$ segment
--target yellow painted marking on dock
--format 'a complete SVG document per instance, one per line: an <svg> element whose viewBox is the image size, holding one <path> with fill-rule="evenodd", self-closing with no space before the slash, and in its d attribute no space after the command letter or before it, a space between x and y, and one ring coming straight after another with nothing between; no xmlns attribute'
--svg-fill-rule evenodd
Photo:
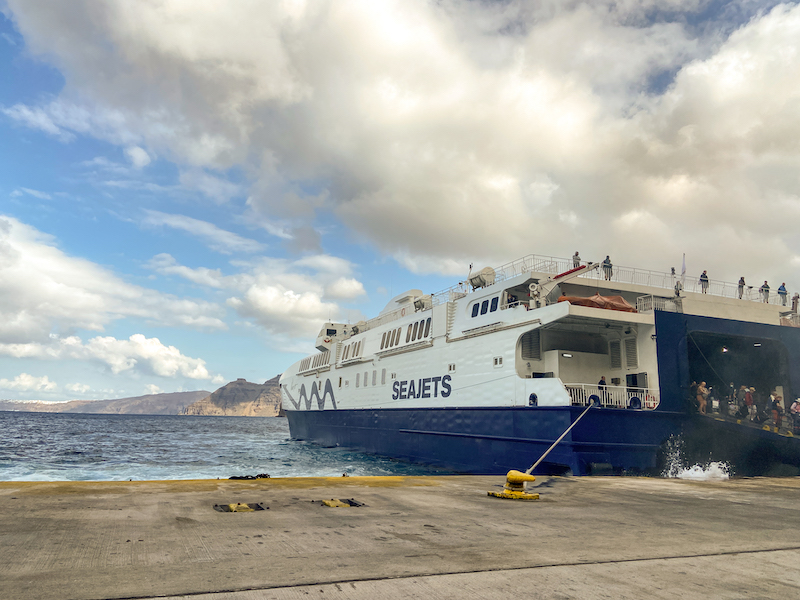
<svg viewBox="0 0 800 600"><path fill-rule="evenodd" d="M211 479L181 480L120 481L26 481L22 482L10 481L0 481L0 490L24 494L28 496L103 494L125 494L134 493L143 486L159 492L172 493L210 491L293 489L306 489L332 487L380 487L384 488L407 487L422 487L441 486L445 480L466 476L354 476L344 478L339 477L296 477L247 480Z"/></svg>

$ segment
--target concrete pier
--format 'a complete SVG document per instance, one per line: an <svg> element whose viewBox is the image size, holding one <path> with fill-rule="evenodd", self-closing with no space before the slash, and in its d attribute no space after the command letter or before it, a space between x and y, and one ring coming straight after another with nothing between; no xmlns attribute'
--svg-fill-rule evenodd
<svg viewBox="0 0 800 600"><path fill-rule="evenodd" d="M311 597L351 599L528 597L535 598L699 598L800 598L800 478L698 482L642 478L540 478L534 485L542 499L528 503L487 497L486 492L503 486L502 477L352 477L275 479L251 481L214 480L154 482L0 482L0 598L10 600L172 598L251 600ZM261 503L267 510L231 513L214 510L214 504ZM332 508L319 503L331 499L353 499L365 506Z"/></svg>

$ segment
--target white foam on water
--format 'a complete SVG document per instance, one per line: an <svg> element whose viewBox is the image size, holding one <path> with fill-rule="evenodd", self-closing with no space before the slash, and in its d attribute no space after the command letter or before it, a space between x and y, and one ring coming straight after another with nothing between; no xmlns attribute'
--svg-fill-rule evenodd
<svg viewBox="0 0 800 600"><path fill-rule="evenodd" d="M683 469L674 476L675 478L699 481L717 481L730 479L730 468L728 464L723 462L711 462L705 467L698 465Z"/></svg>
<svg viewBox="0 0 800 600"><path fill-rule="evenodd" d="M729 479L731 472L730 465L724 462L711 461L705 465L696 464L689 467L683 455L683 440L678 436L670 439L666 444L667 454L667 465L662 473L664 478L674 478L697 481L720 481Z"/></svg>

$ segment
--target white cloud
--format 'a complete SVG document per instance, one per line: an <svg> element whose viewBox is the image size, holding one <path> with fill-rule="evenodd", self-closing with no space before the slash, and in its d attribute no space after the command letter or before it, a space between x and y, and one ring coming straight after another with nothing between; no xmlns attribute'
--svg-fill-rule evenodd
<svg viewBox="0 0 800 600"><path fill-rule="evenodd" d="M199 191L212 200L220 204L227 202L234 196L241 192L240 186L197 169L189 171L185 171L181 173L179 178L181 185L188 189Z"/></svg>
<svg viewBox="0 0 800 600"><path fill-rule="evenodd" d="M168 378L183 377L192 379L211 380L213 376L207 371L204 360L185 356L176 347L163 345L158 338L147 338L141 334L134 334L125 341L108 336L99 336L92 338L85 343L78 336L62 337L52 336L48 343L29 342L25 343L0 343L0 355L18 358L34 358L46 360L88 360L105 364L114 375L126 372L136 372Z"/></svg>
<svg viewBox="0 0 800 600"><path fill-rule="evenodd" d="M328 255L314 255L292 261L277 259L263 259L249 266L249 271L238 276L233 287L240 293L228 299L227 304L243 317L252 319L271 333L287 337L306 337L315 336L324 320L342 318L343 310L337 303L325 301L324 298L344 300L352 299L364 294L363 284L352 276L352 265L346 260Z"/></svg>
<svg viewBox="0 0 800 600"><path fill-rule="evenodd" d="M231 232L222 229L211 223L182 215L170 214L152 210L146 210L143 223L152 226L165 226L184 231L207 242L212 249L227 254L234 252L242 252L251 253L258 252L264 248L262 244L253 240L245 238Z"/></svg>
<svg viewBox="0 0 800 600"><path fill-rule="evenodd" d="M338 315L339 311L335 304L322 302L320 294L310 291L296 292L279 285L272 285L264 278L252 285L242 297L232 297L226 302L242 316L254 319L267 330L276 333L284 333L292 336L307 337L314 335L318 332L322 322Z"/></svg>
<svg viewBox="0 0 800 600"><path fill-rule="evenodd" d="M92 389L90 385L86 384L76 383L66 384L65 389L68 391L79 394L84 394L88 392Z"/></svg>
<svg viewBox="0 0 800 600"><path fill-rule="evenodd" d="M354 278L350 278L340 277L325 287L325 296L332 299L344 299L348 300L356 298L366 293L362 283Z"/></svg>
<svg viewBox="0 0 800 600"><path fill-rule="evenodd" d="M158 386L154 384L147 384L145 387L146 394L158 394L163 393L163 390Z"/></svg>
<svg viewBox="0 0 800 600"><path fill-rule="evenodd" d="M199 285L215 288L221 288L225 286L225 279L219 269L214 270L202 267L193 269L179 264L170 254L163 253L153 257L146 266L162 274L179 276Z"/></svg>
<svg viewBox="0 0 800 600"><path fill-rule="evenodd" d="M150 164L151 158L145 150L137 146L131 146L125 149L125 154L135 168L140 169Z"/></svg>
<svg viewBox="0 0 800 600"><path fill-rule="evenodd" d="M33 189L23 187L13 191L11 194L12 197L21 197L23 193L43 200L49 200L53 197L48 193Z"/></svg>
<svg viewBox="0 0 800 600"><path fill-rule="evenodd" d="M141 146L178 164L183 185L221 203L245 194L254 224L295 243L295 231L312 232L316 217L331 211L354 236L416 271L462 272L461 264L475 261L499 263L529 252L569 256L580 242L582 254L659 267L665 260L662 245L631 243L631 237L602 235L626 219L638 226L657 222L678 253L708 256L708 243L724 244L725 235L771 240L732 257L723 252L708 259L735 281L743 264L776 276L800 250L795 234L800 218L792 208L800 202L800 115L796 82L800 80L800 6L753 3L582 1L557 2L359 1L236 4L140 2L133 8L125 1L52 3L6 0L30 51L47 57L65 73L67 85L55 100L35 106L18 105L2 109L6 116L65 140L84 133L127 147ZM249 190L218 175L234 167L251 181ZM304 249L321 246L310 235Z"/></svg>
<svg viewBox="0 0 800 600"><path fill-rule="evenodd" d="M19 391L30 391L51 392L57 390L57 384L50 381L47 376L37 377L24 373L22 373L11 380L4 378L0 379L0 388L5 389Z"/></svg>
<svg viewBox="0 0 800 600"><path fill-rule="evenodd" d="M139 317L156 324L195 327L220 330L226 327L221 319L222 309L213 303L176 297L126 283L106 269L86 260L68 256L56 247L51 237L10 217L0 217L0 341L8 343L47 340L51 331L70 332L81 328L100 332L112 321L125 317Z"/></svg>
<svg viewBox="0 0 800 600"><path fill-rule="evenodd" d="M75 136L57 125L46 109L42 108L33 108L20 104L10 107L1 109L5 115L31 128L36 129L57 137L64 141L71 141Z"/></svg>

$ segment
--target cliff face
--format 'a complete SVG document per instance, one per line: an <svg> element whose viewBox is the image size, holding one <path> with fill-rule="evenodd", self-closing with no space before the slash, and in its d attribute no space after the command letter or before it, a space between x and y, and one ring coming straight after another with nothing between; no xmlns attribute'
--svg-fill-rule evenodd
<svg viewBox="0 0 800 600"><path fill-rule="evenodd" d="M229 383L208 396L186 407L182 413L186 415L215 416L284 416L281 405L280 391L278 382L281 375L279 375L262 384L252 383L242 379Z"/></svg>
<svg viewBox="0 0 800 600"><path fill-rule="evenodd" d="M0 410L35 412L68 413L164 415L179 415L185 407L200 399L208 396L209 392L205 391L165 393L118 399L89 401L85 400L77 400L60 403L5 401L0 400Z"/></svg>

